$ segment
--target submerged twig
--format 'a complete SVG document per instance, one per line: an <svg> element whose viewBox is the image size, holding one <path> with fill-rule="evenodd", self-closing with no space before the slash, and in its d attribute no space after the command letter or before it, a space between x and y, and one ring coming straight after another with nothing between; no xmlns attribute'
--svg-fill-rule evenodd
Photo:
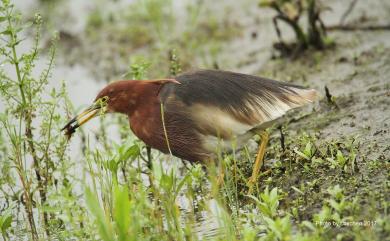
<svg viewBox="0 0 390 241"><path fill-rule="evenodd" d="M365 26L347 25L338 25L328 26L326 29L329 31L338 31L336 30L343 31L375 31L386 30L390 30L390 24L386 25L373 25Z"/></svg>
<svg viewBox="0 0 390 241"><path fill-rule="evenodd" d="M343 25L345 21L348 16L352 11L354 7L355 7L358 0L352 0L347 9L343 14L340 20L340 23L338 24Z"/></svg>

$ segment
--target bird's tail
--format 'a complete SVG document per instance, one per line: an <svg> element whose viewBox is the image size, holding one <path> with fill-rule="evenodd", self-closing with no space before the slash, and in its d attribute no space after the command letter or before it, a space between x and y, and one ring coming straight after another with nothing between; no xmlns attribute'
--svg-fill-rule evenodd
<svg viewBox="0 0 390 241"><path fill-rule="evenodd" d="M288 94L289 99L298 104L299 105L303 105L316 101L319 97L319 92L314 89L310 89L298 88L290 87L289 89L293 90L291 94Z"/></svg>

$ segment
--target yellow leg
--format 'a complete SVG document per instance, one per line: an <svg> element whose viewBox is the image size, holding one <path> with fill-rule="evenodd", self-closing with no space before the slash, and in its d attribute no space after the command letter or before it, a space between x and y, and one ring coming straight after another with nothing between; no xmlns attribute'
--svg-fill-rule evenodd
<svg viewBox="0 0 390 241"><path fill-rule="evenodd" d="M259 146L258 153L256 158L255 163L253 167L252 175L249 180L248 184L249 188L248 194L251 195L253 191L253 187L257 180L260 170L261 166L262 168L265 152L269 137L268 133L265 131L263 131L260 135L261 139L261 143Z"/></svg>

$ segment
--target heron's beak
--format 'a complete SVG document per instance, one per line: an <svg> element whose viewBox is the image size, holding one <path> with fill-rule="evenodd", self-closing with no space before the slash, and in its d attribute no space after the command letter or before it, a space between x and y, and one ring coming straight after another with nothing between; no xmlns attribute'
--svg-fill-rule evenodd
<svg viewBox="0 0 390 241"><path fill-rule="evenodd" d="M106 101L104 102L100 99L87 108L78 115L69 121L61 130L61 131L65 131L65 135L67 135L69 139L70 138L77 128L81 126L93 118L97 116L102 115L106 112L107 103Z"/></svg>

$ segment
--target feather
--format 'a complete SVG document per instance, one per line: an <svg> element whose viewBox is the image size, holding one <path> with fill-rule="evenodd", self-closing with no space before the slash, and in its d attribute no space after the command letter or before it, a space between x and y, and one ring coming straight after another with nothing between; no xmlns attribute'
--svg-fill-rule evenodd
<svg viewBox="0 0 390 241"><path fill-rule="evenodd" d="M190 116L198 126L199 131L205 135L218 136L226 139L235 136L245 135L249 131L271 122L277 119L283 115L289 110L306 104L315 100L317 91L290 84L254 76L225 71L215 70L199 70L174 77L181 85L169 83L165 84L161 89L159 96L164 105L167 112L176 113L180 111L180 114Z"/></svg>

